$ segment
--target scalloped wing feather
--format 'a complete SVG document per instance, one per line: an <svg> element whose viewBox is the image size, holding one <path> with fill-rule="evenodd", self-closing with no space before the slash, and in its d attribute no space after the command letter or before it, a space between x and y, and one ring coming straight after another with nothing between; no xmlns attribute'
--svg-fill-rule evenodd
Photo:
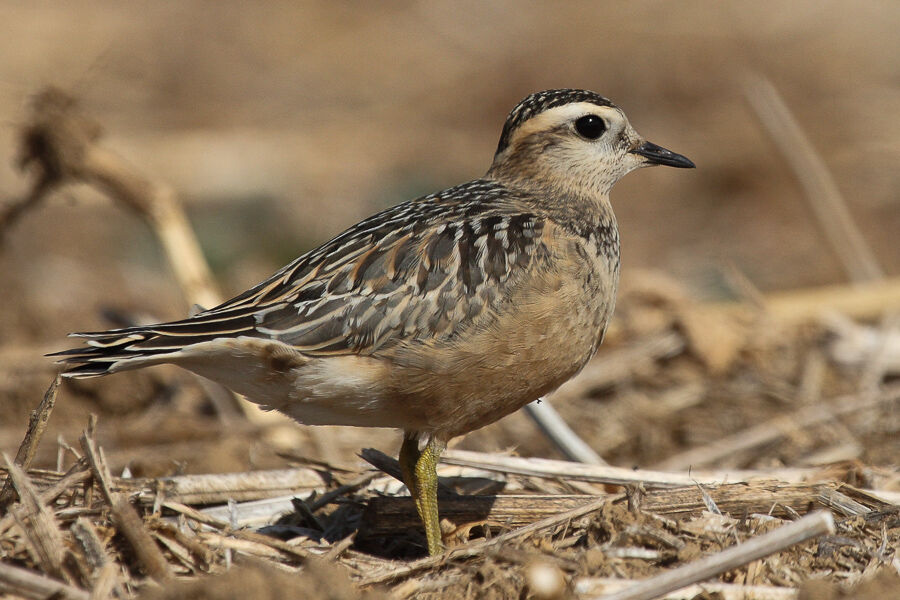
<svg viewBox="0 0 900 600"><path fill-rule="evenodd" d="M542 217L509 209L510 190L495 182L478 180L446 191L392 207L365 220L315 250L305 254L262 283L219 306L178 322L76 335L87 338L87 346L59 353L70 366L67 373L72 376L90 376L160 361L188 346L220 338L257 337L281 342L308 356L377 355L387 353L399 342L422 341L428 344L453 337L466 327L477 327L499 311L505 288L522 279L537 257L548 252L541 239L545 223Z"/></svg>

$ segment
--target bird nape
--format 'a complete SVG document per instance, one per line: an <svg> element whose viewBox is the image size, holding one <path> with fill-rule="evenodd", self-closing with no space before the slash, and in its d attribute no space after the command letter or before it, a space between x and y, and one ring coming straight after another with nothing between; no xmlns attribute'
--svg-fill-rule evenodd
<svg viewBox="0 0 900 600"><path fill-rule="evenodd" d="M58 353L68 377L90 377L162 363L174 364L219 382L252 401L276 409L302 423L397 428L405 432L399 458L403 475L424 525L428 552L434 556L444 549L438 518L436 465L448 440L493 422L549 392L577 373L598 349L613 309L619 275L619 235L608 195L614 183L630 171L647 166L693 167L691 160L644 140L632 127L622 111L606 98L585 90L562 89L539 92L526 97L509 114L492 164L484 177L385 209L300 257L258 285L220 305L180 321L85 334L86 346Z"/></svg>

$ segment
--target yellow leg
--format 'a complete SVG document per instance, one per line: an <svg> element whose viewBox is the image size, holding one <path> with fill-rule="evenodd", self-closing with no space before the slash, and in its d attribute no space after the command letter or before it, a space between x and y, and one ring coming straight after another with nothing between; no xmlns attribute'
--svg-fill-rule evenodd
<svg viewBox="0 0 900 600"><path fill-rule="evenodd" d="M436 555L442 553L444 549L438 516L436 467L444 445L431 438L421 451L415 438L405 436L400 451L399 458L404 480L415 502L419 516L424 525L429 555Z"/></svg>

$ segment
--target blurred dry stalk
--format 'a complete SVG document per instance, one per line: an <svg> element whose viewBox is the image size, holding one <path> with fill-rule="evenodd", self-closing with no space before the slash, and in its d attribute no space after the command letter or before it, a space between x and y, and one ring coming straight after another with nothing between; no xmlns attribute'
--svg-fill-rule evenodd
<svg viewBox="0 0 900 600"><path fill-rule="evenodd" d="M156 235L188 303L205 307L216 306L222 299L196 237L178 197L169 186L140 174L123 159L101 145L102 129L100 125L80 112L76 100L64 91L51 86L37 94L33 102L30 122L23 127L21 138L22 147L19 161L22 169L35 171L35 179L30 192L23 200L8 207L0 216L0 235L28 209L37 206L46 195L68 184L85 183L96 187L137 214L147 222ZM274 412L266 412L242 398L237 398L240 408L245 416L257 424L288 425L290 420ZM235 396L217 384L204 381L203 385L223 416L227 417L229 403L234 403ZM282 429L272 435L291 436Z"/></svg>
<svg viewBox="0 0 900 600"><path fill-rule="evenodd" d="M823 511L818 511L764 535L695 562L640 582L619 592L602 596L607 600L651 600L665 594L720 574L804 541L835 531L834 521L830 513Z"/></svg>
<svg viewBox="0 0 900 600"><path fill-rule="evenodd" d="M847 205L825 163L816 151L772 82L761 74L747 73L742 80L744 96L758 119L805 191L808 204L826 240L854 285L850 287L838 285L809 289L773 293L761 298L768 313L777 318L792 322L816 319L826 313L835 312L856 318L867 319L879 318L887 312L900 309L900 278L886 279L883 270L852 216ZM729 312L734 307L726 306Z"/></svg>
<svg viewBox="0 0 900 600"><path fill-rule="evenodd" d="M112 489L113 479L105 459L94 438L94 418L91 424L82 436L80 442L87 458L94 480L111 512L111 520L127 540L139 563L147 574L159 583L164 582L171 577L167 561L146 529L142 520L126 496Z"/></svg>
<svg viewBox="0 0 900 600"><path fill-rule="evenodd" d="M887 386L884 390L871 394L853 394L815 403L801 408L790 415L786 415L749 427L734 435L722 437L709 443L669 457L654 466L661 470L678 470L713 464L725 457L748 451L788 435L798 428L807 428L819 423L831 421L843 415L857 414L865 410L882 405L889 406L900 400L900 386Z"/></svg>
<svg viewBox="0 0 900 600"><path fill-rule="evenodd" d="M30 467L36 453L37 448L55 405L61 377L57 375L45 393L38 407L32 411L25 436L15 456L14 465L26 470ZM0 512L6 505L13 497L12 480L8 479L0 492Z"/></svg>
<svg viewBox="0 0 900 600"><path fill-rule="evenodd" d="M23 128L20 161L21 168L35 170L36 176L31 193L21 202L12 206L0 220L0 231L28 208L37 204L49 193L65 185L80 182L95 186L145 219L158 237L172 269L189 303L211 306L219 303L221 298L185 213L173 190L160 182L142 176L121 158L100 145L102 130L99 124L82 114L75 99L60 89L51 87L39 92L34 99L30 122Z"/></svg>
<svg viewBox="0 0 900 600"><path fill-rule="evenodd" d="M842 263L851 281L857 283L884 279L884 272L853 218L848 207L827 167L809 140L772 82L759 74L747 73L743 79L744 93L755 114L794 173L806 193L806 198L818 224L836 256Z"/></svg>
<svg viewBox="0 0 900 600"><path fill-rule="evenodd" d="M771 293L765 296L765 309L772 316L787 322L796 323L815 320L829 312L837 312L856 319L867 320L877 319L888 311L900 309L900 277L856 284L852 286L840 285L833 285ZM733 303L719 305L727 311L731 311L737 308Z"/></svg>
<svg viewBox="0 0 900 600"><path fill-rule="evenodd" d="M855 221L828 168L807 137L775 86L770 80L758 74L747 73L743 82L745 96L760 121L805 190L808 203L820 228L833 251L841 261L849 278L856 288L866 284L884 284L885 272ZM868 367L863 373L861 387L875 393L886 372L888 363L897 360L896 351L888 342L897 331L900 320L900 306L885 301L871 317L880 317L882 322L883 340L882 347L870 358ZM872 299L872 294L854 294L853 305L858 306ZM832 315L823 315L833 321L850 310L836 311L829 306Z"/></svg>

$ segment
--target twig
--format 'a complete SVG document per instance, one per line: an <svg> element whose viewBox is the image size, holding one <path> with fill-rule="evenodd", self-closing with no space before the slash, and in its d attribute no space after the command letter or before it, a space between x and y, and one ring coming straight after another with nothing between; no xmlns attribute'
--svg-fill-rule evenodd
<svg viewBox="0 0 900 600"><path fill-rule="evenodd" d="M441 498L439 502L441 518L457 524L481 522L498 525L508 529L523 527L545 518L554 516L564 511L582 507L589 501L609 499L612 495L504 495L494 496L469 495L450 498ZM417 526L420 522L413 499L409 496L376 496L369 500L361 521L360 536L368 538L393 535Z"/></svg>
<svg viewBox="0 0 900 600"><path fill-rule="evenodd" d="M147 220L158 236L175 275L189 303L212 306L222 299L215 286L208 266L182 208L171 189L160 183L139 175L134 168L99 144L102 133L101 127L78 111L77 101L61 90L50 87L36 95L33 104L31 121L23 131L21 165L38 169L38 185L62 185L74 182L83 182L97 186L113 198L121 202Z"/></svg>
<svg viewBox="0 0 900 600"><path fill-rule="evenodd" d="M399 461L374 448L364 448L360 451L359 456L380 471L392 477L404 485L406 485L403 479ZM456 496L457 494L442 481L442 477L438 477L438 492L439 496Z"/></svg>
<svg viewBox="0 0 900 600"><path fill-rule="evenodd" d="M813 508L830 508L844 516L867 515L891 509L890 503L845 485L837 492L837 483L791 484L775 481L761 481L747 483L698 486L647 491L642 495L640 511L644 514L652 514L674 519L691 519L707 511L710 502L722 513L739 516L756 513L767 514L783 518L791 518L808 512ZM605 496L553 495L481 495L439 499L441 517L456 523L483 522L509 528L520 527L555 514L578 507L591 500L600 500ZM392 535L418 525L419 521L414 502L411 497L377 496L369 500L362 521L361 535L368 537ZM627 494L624 500L615 499L614 504L628 501Z"/></svg>
<svg viewBox="0 0 900 600"><path fill-rule="evenodd" d="M314 512L327 505L337 498L343 495L356 490L366 485L378 476L377 472L373 471L368 473L365 473L346 484L342 485L337 488L322 495L309 504L309 509Z"/></svg>
<svg viewBox="0 0 900 600"><path fill-rule="evenodd" d="M570 479L600 483L623 485L640 482L653 486L672 487L691 485L693 480L687 475L635 470L617 467L600 465L587 465L565 461L535 458L525 458L453 449L445 451L441 457L441 461L450 464L468 466L514 474L529 476Z"/></svg>
<svg viewBox="0 0 900 600"><path fill-rule="evenodd" d="M744 585L715 582L709 582L692 585L660 596L658 600L690 600L700 597L713 597L723 600L795 600L798 596L798 590L791 588L757 585ZM633 581L610 578L580 578L574 584L575 594L579 597L595 594L599 591L610 593L624 590L635 584Z"/></svg>
<svg viewBox="0 0 900 600"><path fill-rule="evenodd" d="M51 598L62 600L92 600L87 592L70 585L56 581L28 570L12 566L0 561L0 583L15 593L29 599L40 600Z"/></svg>
<svg viewBox="0 0 900 600"><path fill-rule="evenodd" d="M300 498L294 497L291 501L295 513L305 521L309 523L312 529L318 532L325 532L325 526L311 510L304 500Z"/></svg>
<svg viewBox="0 0 900 600"><path fill-rule="evenodd" d="M771 81L759 75L749 73L744 79L744 94L759 120L805 190L807 199L820 227L851 280L855 282L877 280L884 277L884 273L863 235L856 225L848 208L826 165L816 151Z"/></svg>
<svg viewBox="0 0 900 600"><path fill-rule="evenodd" d="M651 600L670 592L707 579L778 552L794 545L827 533L833 533L835 529L833 518L829 512L818 511L768 533L749 540L720 552L640 582L620 592L602 596L597 600Z"/></svg>
<svg viewBox="0 0 900 600"><path fill-rule="evenodd" d="M491 549L514 540L525 538L539 531L557 526L571 520L578 519L602 508L614 498L603 498L588 503L583 506L560 513L491 539L473 543L448 551L443 554L413 561L403 566L389 571L368 576L357 582L361 586L365 586L394 581L439 564L445 561L464 558L469 558L480 555Z"/></svg>
<svg viewBox="0 0 900 600"><path fill-rule="evenodd" d="M114 597L121 598L126 598L127 594L122 585L120 575L120 566L113 562L108 562L97 571L93 580L93 588L91 591L91 600L107 600Z"/></svg>
<svg viewBox="0 0 900 600"><path fill-rule="evenodd" d="M196 536L186 534L183 528L171 523L157 519L153 519L150 524L156 535L157 539L167 540L175 543L181 548L185 549L191 556L200 561L203 565L199 565L194 561L187 560L193 570L207 570L209 566L214 561L214 554L213 550L199 542Z"/></svg>
<svg viewBox="0 0 900 600"><path fill-rule="evenodd" d="M183 515L188 518L207 525L221 529L224 529L230 526L230 523L226 520L219 519L211 515L180 503L172 501L164 501L161 506Z"/></svg>
<svg viewBox="0 0 900 600"><path fill-rule="evenodd" d="M403 482L403 478L400 466L399 461L374 448L363 448L358 455L364 460L380 471L392 477L398 481Z"/></svg>
<svg viewBox="0 0 900 600"><path fill-rule="evenodd" d="M39 443L48 422L56 401L58 389L61 379L58 374L45 393L42 400L37 408L31 412L28 427L23 441L18 449L14 462L25 471L29 468L33 460ZM7 479L0 494L0 509L13 498L11 479Z"/></svg>
<svg viewBox="0 0 900 600"><path fill-rule="evenodd" d="M900 309L900 278L893 278L885 280L861 283L850 286L846 285L824 286L772 293L765 296L765 307L768 314L785 323L798 323L818 318L829 312L838 312L854 319L872 319L879 318L887 311ZM746 305L733 302L723 302L707 306L708 310L720 310L730 313L749 313Z"/></svg>
<svg viewBox="0 0 900 600"><path fill-rule="evenodd" d="M222 531L216 532L202 532L201 536L211 535L220 536L215 539L225 539L227 535L242 541L234 541L234 545L224 546L239 550L243 548L242 542L248 542L254 545L262 545L289 557L295 560L303 560L311 555L305 550L288 544L276 538L245 530L233 530L230 522L181 504L172 502L165 502L163 506L196 521ZM287 511L291 509L290 499L286 497L283 501ZM278 556L276 553L265 551L263 555L273 557ZM239 526L244 524L239 522Z"/></svg>
<svg viewBox="0 0 900 600"><path fill-rule="evenodd" d="M199 511L182 504L167 499L162 506L183 514L188 517L203 523L223 528L231 521L233 526L242 527L258 526L272 523L279 515L296 511L293 502L298 493L285 495L245 502L235 503L224 506L212 506ZM309 510L315 512L338 497L363 486L380 474L376 472L370 472L339 488L323 494L309 505ZM306 488L304 492L316 491L321 488L312 489Z"/></svg>
<svg viewBox="0 0 900 600"><path fill-rule="evenodd" d="M337 560L344 552L352 546L356 538L357 532L353 532L337 542L323 555L323 559L329 561Z"/></svg>
<svg viewBox="0 0 900 600"><path fill-rule="evenodd" d="M217 506L208 507L201 510L197 510L178 502L168 501L163 502L162 506L199 522L221 529L232 527L253 527L272 524L282 514L295 512L293 501L296 497L296 493L272 498Z"/></svg>
<svg viewBox="0 0 900 600"><path fill-rule="evenodd" d="M285 495L324 487L327 483L320 472L307 468L294 468L237 473L185 475L161 478L153 480L137 480L117 479L116 484L123 489L139 489L139 500L144 504L152 504L161 488L166 499L186 504L219 504L229 500L246 501Z"/></svg>
<svg viewBox="0 0 900 600"><path fill-rule="evenodd" d="M244 530L202 531L197 534L199 538L210 545L233 549L254 555L277 559L289 559L297 562L301 562L315 555L305 549L288 544L281 540L266 535Z"/></svg>
<svg viewBox="0 0 900 600"><path fill-rule="evenodd" d="M862 491L886 502L900 506L900 492L888 490L880 490L866 489Z"/></svg>
<svg viewBox="0 0 900 600"><path fill-rule="evenodd" d="M60 495L70 488L86 481L91 477L90 471L86 470L73 470L50 487L39 494L39 501L44 505L48 504L54 500ZM14 521L12 514L6 514L0 521L0 535L6 532Z"/></svg>
<svg viewBox="0 0 900 600"><path fill-rule="evenodd" d="M527 413L540 429L569 460L587 464L602 465L607 464L593 449L572 430L546 398L525 405Z"/></svg>
<svg viewBox="0 0 900 600"><path fill-rule="evenodd" d="M219 532L205 531L198 533L198 537L204 544L217 549L232 550L247 555L272 560L283 560L287 557L282 553L268 545L254 541L230 537Z"/></svg>
<svg viewBox="0 0 900 600"><path fill-rule="evenodd" d="M76 100L58 88L48 88L38 94L33 103L31 121L24 129L22 135L21 166L35 169L38 173L32 197L42 190L80 182L94 186L135 212L148 223L156 235L179 285L189 305L216 306L223 299L215 284L208 264L182 205L174 191L166 184L143 176L122 158L101 145L102 128L80 112ZM264 412L256 405L234 395L229 391L227 397L238 404L245 416L255 423L289 422L288 418L275 412Z"/></svg>
<svg viewBox="0 0 900 600"><path fill-rule="evenodd" d="M86 560L92 571L92 598L109 598L114 591L118 597L125 597L120 580L119 567L108 555L93 524L87 519L80 517L69 527L74 539L78 541L83 551Z"/></svg>
<svg viewBox="0 0 900 600"><path fill-rule="evenodd" d="M110 558L106 552L93 524L87 519L80 517L71 525L70 530L74 537L80 544L87 562L92 569L98 569L111 562Z"/></svg>
<svg viewBox="0 0 900 600"><path fill-rule="evenodd" d="M51 182L42 178L30 189L28 193L23 199L9 203L0 210L0 242L3 242L3 237L10 228L29 210L36 208L53 190L56 186Z"/></svg>
<svg viewBox="0 0 900 600"><path fill-rule="evenodd" d="M251 542L261 544L276 549L295 560L302 561L309 558L314 555L307 550L287 543L279 539L266 535L246 530L234 530L227 533L234 537Z"/></svg>
<svg viewBox="0 0 900 600"><path fill-rule="evenodd" d="M649 488L693 486L697 483L714 484L727 480L732 482L748 480L752 478L778 478L787 481L797 481L803 476L815 472L811 469L780 469L771 471L747 470L693 471L689 473L675 473L597 465L587 465L565 461L535 458L523 458L504 455L452 449L445 451L441 457L442 462L519 475L557 479L571 479L605 484L624 485L642 482Z"/></svg>
<svg viewBox="0 0 900 600"><path fill-rule="evenodd" d="M738 452L745 451L774 441L784 436L787 432L801 428L810 427L827 422L840 416L873 408L900 400L900 385L895 384L884 388L880 393L860 397L853 394L839 397L804 407L790 414L781 416L702 446L677 454L656 464L654 468L662 470L678 470L707 465Z"/></svg>
<svg viewBox="0 0 900 600"><path fill-rule="evenodd" d="M845 516L853 516L864 515L872 511L871 509L842 493L833 489L822 487L816 499L823 505Z"/></svg>
<svg viewBox="0 0 900 600"><path fill-rule="evenodd" d="M156 581L163 582L171 578L171 574L165 558L134 508L123 495L112 490L112 478L108 468L92 436L87 431L81 436L80 441L100 490L111 510L113 523L128 542L146 573Z"/></svg>
<svg viewBox="0 0 900 600"><path fill-rule="evenodd" d="M24 472L4 454L3 458L7 465L9 476L19 496L21 507L13 507L12 514L34 553L34 557L44 570L53 576L61 578L65 575L62 567L65 548L62 532L55 516L41 501L35 489Z"/></svg>

